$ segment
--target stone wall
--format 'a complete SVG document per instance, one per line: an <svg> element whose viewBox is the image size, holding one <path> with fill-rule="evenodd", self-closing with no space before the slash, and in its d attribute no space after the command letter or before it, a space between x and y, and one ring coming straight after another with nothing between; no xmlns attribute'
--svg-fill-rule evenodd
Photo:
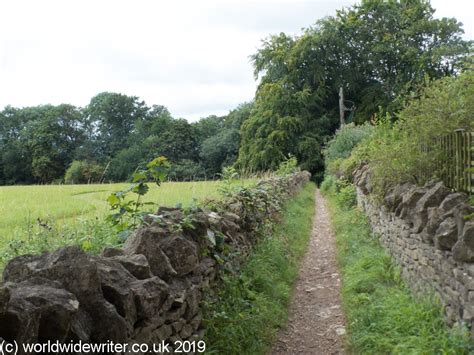
<svg viewBox="0 0 474 355"><path fill-rule="evenodd" d="M444 307L447 324L461 323L469 326L474 337L474 219L467 220L466 216L474 212L473 208L468 202L468 195L450 192L441 182L435 182L419 187L409 184L398 185L388 190L382 202L378 203L371 197L370 172L368 167L364 166L354 173L354 181L356 185L358 203L368 217L373 230L380 238L381 244L386 247L398 265L401 266L403 278L415 292L426 294L434 293L438 295Z"/></svg>
<svg viewBox="0 0 474 355"><path fill-rule="evenodd" d="M111 341L118 343L173 343L178 340L197 340L203 337L201 302L205 291L216 284L217 275L225 262L238 263L257 240L257 228L270 220L275 219L283 202L309 180L310 173L300 172L288 178L278 178L262 181L254 188L244 189L221 202L214 202L213 207L207 210L197 209L186 211L176 208L160 208L155 215L148 216L147 225L140 228L127 240L122 249L106 248L100 256L91 255L76 247L69 247L40 255L23 255L11 260L5 268L0 286L0 341L23 343L44 343L48 341L100 343Z"/></svg>

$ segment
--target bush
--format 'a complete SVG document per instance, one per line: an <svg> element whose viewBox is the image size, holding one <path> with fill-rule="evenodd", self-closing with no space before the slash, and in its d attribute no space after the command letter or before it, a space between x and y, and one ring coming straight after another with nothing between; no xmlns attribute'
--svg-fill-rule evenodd
<svg viewBox="0 0 474 355"><path fill-rule="evenodd" d="M335 181L334 177L330 175L326 175L322 183L321 184L320 188L323 193L333 192Z"/></svg>
<svg viewBox="0 0 474 355"><path fill-rule="evenodd" d="M370 124L366 123L366 124L357 126L352 123L344 126L338 130L332 139L328 142L326 147L323 152L326 164L333 162L339 159L344 159L349 157L354 147L365 138L371 135L373 128Z"/></svg>
<svg viewBox="0 0 474 355"><path fill-rule="evenodd" d="M78 161L76 160L71 163L65 174L64 180L66 184L81 184L99 182L104 170L102 166L95 163L90 162L86 161Z"/></svg>
<svg viewBox="0 0 474 355"><path fill-rule="evenodd" d="M337 195L337 201L339 205L341 208L350 209L357 205L357 201L356 190L354 185L352 184L348 184L346 185L341 187L339 192Z"/></svg>
<svg viewBox="0 0 474 355"><path fill-rule="evenodd" d="M373 187L375 196L380 198L389 187L402 182L409 182L422 184L441 175L443 167L440 163L444 158L441 148L434 144L437 138L460 128L470 131L474 131L474 121L471 116L474 109L474 72L466 72L458 77L448 77L431 83L421 91L420 97L409 100L407 105L398 115L398 119L394 124L391 117L379 119L372 135L363 140L354 150L350 159L354 166L363 162L370 164L371 176L371 183ZM422 151L421 145L430 147L429 152Z"/></svg>
<svg viewBox="0 0 474 355"><path fill-rule="evenodd" d="M280 163L278 168L276 172L277 175L284 176L290 175L298 171L299 171L298 164L296 157L292 155L289 155L285 160Z"/></svg>

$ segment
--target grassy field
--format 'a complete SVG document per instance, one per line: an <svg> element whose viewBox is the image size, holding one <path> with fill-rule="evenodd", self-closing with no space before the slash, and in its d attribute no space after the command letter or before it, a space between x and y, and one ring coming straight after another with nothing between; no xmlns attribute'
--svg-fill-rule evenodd
<svg viewBox="0 0 474 355"><path fill-rule="evenodd" d="M69 244L77 244L82 245L87 249L98 249L105 245L116 243L114 236L104 221L104 217L110 212L106 199L111 192L118 191L128 186L125 182L120 184L60 185L26 186L10 186L0 187L0 268L9 258L25 252L38 252ZM204 182L168 182L159 187L150 183L150 190L143 201L152 201L160 205L173 206L181 202L185 206L191 204L194 199L201 201L207 198L215 198L219 197L218 189L220 185L220 181L208 181ZM49 226L51 231L41 227L38 222L38 218ZM236 184L244 184L251 180L236 181Z"/></svg>

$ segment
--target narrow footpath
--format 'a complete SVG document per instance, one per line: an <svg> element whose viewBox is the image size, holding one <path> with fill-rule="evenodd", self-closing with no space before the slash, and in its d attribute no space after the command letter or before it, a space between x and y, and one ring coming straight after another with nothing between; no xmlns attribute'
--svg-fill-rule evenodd
<svg viewBox="0 0 474 355"><path fill-rule="evenodd" d="M289 320L287 326L279 332L277 341L269 354L312 354L316 355L331 354L343 354L343 338L345 334L345 318L341 307L340 284L340 276L336 259L335 237L332 231L327 202L318 189L316 193L316 210L313 222L312 234L307 252L300 266L300 274L295 286L289 312Z"/></svg>

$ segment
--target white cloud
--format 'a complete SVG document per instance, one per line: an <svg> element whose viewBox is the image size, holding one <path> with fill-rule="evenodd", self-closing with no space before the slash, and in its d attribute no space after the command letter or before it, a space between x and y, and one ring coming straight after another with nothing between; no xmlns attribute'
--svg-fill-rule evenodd
<svg viewBox="0 0 474 355"><path fill-rule="evenodd" d="M280 32L295 33L324 16L334 14L335 10L354 2L348 0L332 1L242 1L128 1L90 0L84 1L18 0L0 3L0 107L10 104L16 106L36 105L46 103L58 104L64 102L81 106L86 105L92 96L105 90L139 96L150 105L159 104L167 106L174 116L194 119L211 114L222 114L233 108L239 103L252 99L256 87L249 58L259 46L261 40L270 34ZM472 11L468 11L470 1L450 1L451 6L445 7L446 15L459 17L465 24L468 19L467 33L472 39Z"/></svg>

